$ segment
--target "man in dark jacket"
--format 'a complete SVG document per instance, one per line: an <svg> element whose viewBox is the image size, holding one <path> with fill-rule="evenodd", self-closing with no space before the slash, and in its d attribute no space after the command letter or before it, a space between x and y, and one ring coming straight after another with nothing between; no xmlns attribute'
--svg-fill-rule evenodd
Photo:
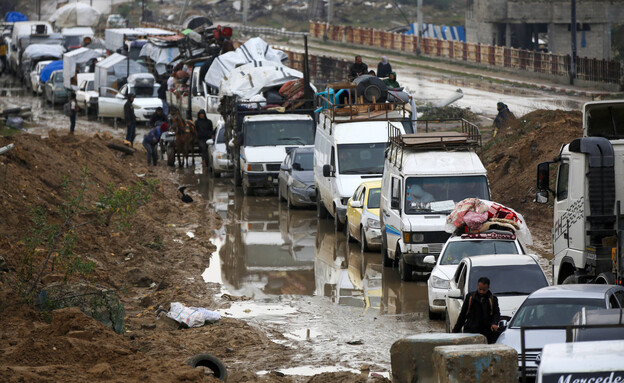
<svg viewBox="0 0 624 383"><path fill-rule="evenodd" d="M168 122L168 119L162 107L157 107L154 114L152 116L149 121L149 125L150 127L154 127L164 122Z"/></svg>
<svg viewBox="0 0 624 383"><path fill-rule="evenodd" d="M132 93L128 94L126 103L124 105L124 118L127 128L126 138L123 143L128 146L133 147L133 143L136 136L136 115L135 117L133 102L136 96Z"/></svg>
<svg viewBox="0 0 624 383"><path fill-rule="evenodd" d="M197 134L199 147L200 147L202 158L204 162L204 166L209 167L209 161L206 141L209 139L214 139L214 132L213 125L211 120L207 118L205 110L203 109L198 112L198 116L195 122L195 126Z"/></svg>
<svg viewBox="0 0 624 383"><path fill-rule="evenodd" d="M167 80L165 79L160 82L159 83L160 86L158 90L158 98L162 100L163 106L162 108L165 116L168 116L169 112L169 106L167 100L167 87L168 89Z"/></svg>
<svg viewBox="0 0 624 383"><path fill-rule="evenodd" d="M168 123L164 122L159 124L150 130L144 137L142 143L146 150L147 154L147 164L149 167L152 163L155 167L157 164L158 155L157 148L157 144L161 137L162 133L168 130Z"/></svg>
<svg viewBox="0 0 624 383"><path fill-rule="evenodd" d="M349 81L353 81L353 80L361 75L366 74L368 74L368 65L362 62L362 57L358 55L358 56L355 57L355 63L351 65L349 72Z"/></svg>
<svg viewBox="0 0 624 383"><path fill-rule="evenodd" d="M381 78L383 78L388 77L388 76L392 71L392 67L390 63L388 61L386 56L381 56L381 60L378 64L377 69L377 76Z"/></svg>
<svg viewBox="0 0 624 383"><path fill-rule="evenodd" d="M494 343L498 336L498 323L500 319L500 311L497 298L489 291L490 281L488 277L481 277L478 281L477 291L469 293L464 300L461 311L456 324L452 332L457 333L461 332L463 327L463 333L478 333L484 335L487 339L489 343Z"/></svg>
<svg viewBox="0 0 624 383"><path fill-rule="evenodd" d="M510 122L516 118L509 109L507 105L502 102L498 102L497 107L498 113L494 121L494 130L493 137L495 137L500 129L509 126Z"/></svg>

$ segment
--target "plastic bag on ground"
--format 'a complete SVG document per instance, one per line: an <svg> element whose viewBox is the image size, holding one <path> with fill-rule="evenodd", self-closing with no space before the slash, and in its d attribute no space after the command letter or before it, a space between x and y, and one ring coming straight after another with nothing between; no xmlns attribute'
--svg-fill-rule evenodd
<svg viewBox="0 0 624 383"><path fill-rule="evenodd" d="M167 317L168 317L180 323L184 323L189 327L201 327L207 322L212 322L220 320L220 315L213 311L208 310L204 308L191 307L187 307L178 302L172 302Z"/></svg>

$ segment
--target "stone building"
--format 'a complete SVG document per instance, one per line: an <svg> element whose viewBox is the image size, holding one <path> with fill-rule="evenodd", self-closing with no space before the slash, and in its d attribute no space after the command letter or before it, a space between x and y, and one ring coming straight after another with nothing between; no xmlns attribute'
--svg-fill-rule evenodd
<svg viewBox="0 0 624 383"><path fill-rule="evenodd" d="M544 51L560 54L569 54L571 50L571 34L570 30L571 14L571 0L468 0L466 15L466 34L468 42ZM624 23L624 0L576 0L577 36L577 56L604 59L611 59L611 25Z"/></svg>

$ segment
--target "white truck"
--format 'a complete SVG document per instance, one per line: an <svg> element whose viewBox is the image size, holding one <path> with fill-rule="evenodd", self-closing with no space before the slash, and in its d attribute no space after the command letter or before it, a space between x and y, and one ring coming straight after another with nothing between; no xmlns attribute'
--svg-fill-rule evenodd
<svg viewBox="0 0 624 383"><path fill-rule="evenodd" d="M384 266L399 266L401 280L412 280L413 271L430 272L433 266L423 261L427 255L434 255L436 259L450 234L445 231L446 218L454 208L456 203L470 197L489 200L490 192L486 170L475 151L481 144L481 137L478 127L471 123L463 120L449 120L436 124L436 132L429 132L410 134L403 134L399 129L393 128L390 134L383 172L381 206L382 256ZM418 121L418 127L429 130L429 121Z"/></svg>
<svg viewBox="0 0 624 383"><path fill-rule="evenodd" d="M553 161L543 162L538 165L536 202L546 204L550 193L554 194L554 224L552 232L553 254L553 284L576 283L622 283L624 279L624 268L622 256L622 229L624 225L620 204L624 197L624 100L588 102L583 106L583 137L562 146L560 153ZM552 164L558 165L555 187L551 190L549 170Z"/></svg>

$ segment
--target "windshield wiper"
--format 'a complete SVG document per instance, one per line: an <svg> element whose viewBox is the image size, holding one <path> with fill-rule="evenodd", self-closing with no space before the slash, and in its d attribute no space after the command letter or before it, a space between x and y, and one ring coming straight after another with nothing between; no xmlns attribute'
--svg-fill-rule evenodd
<svg viewBox="0 0 624 383"><path fill-rule="evenodd" d="M508 291L504 292L500 292L493 294L497 296L504 295L529 295L530 293L531 292L517 291Z"/></svg>

